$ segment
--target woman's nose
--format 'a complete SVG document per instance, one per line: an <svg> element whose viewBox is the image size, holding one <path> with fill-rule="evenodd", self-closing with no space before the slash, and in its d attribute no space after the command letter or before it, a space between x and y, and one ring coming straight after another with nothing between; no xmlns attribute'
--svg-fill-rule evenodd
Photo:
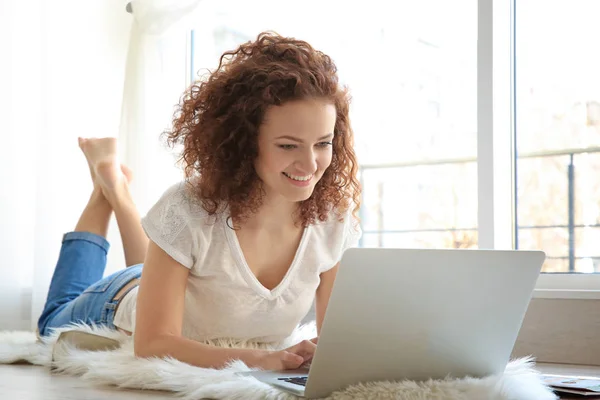
<svg viewBox="0 0 600 400"><path fill-rule="evenodd" d="M298 166L301 171L307 174L312 174L316 172L317 168L317 159L316 154L313 150L308 150L303 154L302 158L298 161Z"/></svg>

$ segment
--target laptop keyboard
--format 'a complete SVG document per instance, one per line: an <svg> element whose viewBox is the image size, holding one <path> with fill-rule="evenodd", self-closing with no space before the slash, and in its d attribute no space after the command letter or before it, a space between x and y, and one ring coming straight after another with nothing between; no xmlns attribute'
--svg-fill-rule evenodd
<svg viewBox="0 0 600 400"><path fill-rule="evenodd" d="M306 384L308 377L304 376L305 377L296 377L282 378L278 378L278 380L294 384L301 386L306 386Z"/></svg>

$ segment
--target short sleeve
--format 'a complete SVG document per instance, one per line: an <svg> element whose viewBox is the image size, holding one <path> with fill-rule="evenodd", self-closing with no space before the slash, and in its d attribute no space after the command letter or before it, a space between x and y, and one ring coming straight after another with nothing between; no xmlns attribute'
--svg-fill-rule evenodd
<svg viewBox="0 0 600 400"><path fill-rule="evenodd" d="M358 219L354 216L351 210L346 216L344 221L345 225L344 230L344 240L342 248L342 255L345 250L351 248L358 247L360 239L362 235L362 231Z"/></svg>
<svg viewBox="0 0 600 400"><path fill-rule="evenodd" d="M153 206L142 220L142 226L148 238L154 242L175 260L184 266L191 269L193 267L195 260L196 239L190 226L191 219L190 210L190 200L186 190L185 183L179 183L169 188Z"/></svg>
<svg viewBox="0 0 600 400"><path fill-rule="evenodd" d="M353 215L352 210L349 210L342 221L337 220L329 227L334 228L327 233L329 240L329 245L328 247L332 252L329 262L325 263L323 268L320 269L319 273L326 272L340 262L346 250L350 248L358 247L362 232L358 219Z"/></svg>

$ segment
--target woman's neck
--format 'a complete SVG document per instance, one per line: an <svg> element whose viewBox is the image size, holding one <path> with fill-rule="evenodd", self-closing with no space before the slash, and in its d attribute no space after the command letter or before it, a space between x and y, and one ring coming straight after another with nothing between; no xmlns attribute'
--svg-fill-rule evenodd
<svg viewBox="0 0 600 400"><path fill-rule="evenodd" d="M242 227L252 229L280 230L283 228L297 227L296 222L297 215L296 214L300 203L290 202L279 196L275 198L266 195L258 211L250 216L243 222Z"/></svg>

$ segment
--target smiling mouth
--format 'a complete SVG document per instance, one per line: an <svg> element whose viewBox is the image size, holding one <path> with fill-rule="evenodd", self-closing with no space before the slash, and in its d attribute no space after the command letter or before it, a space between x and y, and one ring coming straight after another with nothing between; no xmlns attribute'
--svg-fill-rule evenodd
<svg viewBox="0 0 600 400"><path fill-rule="evenodd" d="M295 181L304 182L309 181L313 176L314 175L300 176L292 175L285 172L283 172L284 175L289 178Z"/></svg>

